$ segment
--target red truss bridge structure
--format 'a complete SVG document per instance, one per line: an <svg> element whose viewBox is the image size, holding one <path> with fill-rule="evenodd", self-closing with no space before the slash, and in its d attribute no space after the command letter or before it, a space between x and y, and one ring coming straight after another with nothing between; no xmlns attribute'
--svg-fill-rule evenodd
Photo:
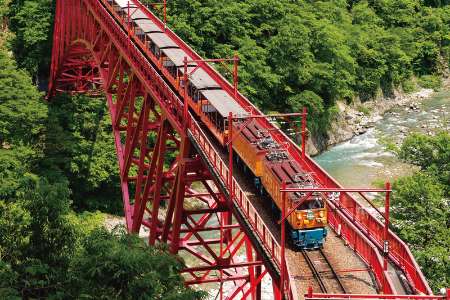
<svg viewBox="0 0 450 300"><path fill-rule="evenodd" d="M297 146L273 121L274 117L305 119L306 113L276 116L266 116L237 90L238 58L205 60L165 25L165 2L152 4L149 8L157 8L164 12L163 22L138 0L57 0L49 91L49 99L60 93L82 93L106 100L111 118L119 167L126 228L131 233L143 233L149 244L166 243L171 252L189 258L182 273L187 286L213 285L221 299L261 299L263 293L273 295L273 299L444 299L448 296L435 296L408 248L388 227L388 209L377 216L360 203L370 201L365 192L385 193L388 208L390 189L344 189L305 153L306 135L305 120L301 125L302 147ZM293 249L286 234L293 215L301 213L296 209L311 196L319 197L323 204L318 220L323 222L332 234L364 264L363 272L370 273L374 284L373 293L360 293L345 286L324 282L333 273L337 283L341 273L330 265L329 275L314 269L314 259L306 259L317 252ZM295 271L301 260L309 262L318 284L308 281ZM228 65L234 82L230 84L213 66L220 63ZM274 216L266 207L269 202L278 204L280 215ZM252 176L260 179L258 187L266 192L260 194L247 178ZM268 178L276 173L279 181ZM354 269L345 272L357 273L362 271ZM297 202L288 202L296 196Z"/></svg>

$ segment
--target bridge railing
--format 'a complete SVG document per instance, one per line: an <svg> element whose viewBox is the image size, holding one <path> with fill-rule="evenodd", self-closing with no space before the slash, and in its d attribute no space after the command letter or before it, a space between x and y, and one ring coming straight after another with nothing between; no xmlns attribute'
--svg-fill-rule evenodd
<svg viewBox="0 0 450 300"><path fill-rule="evenodd" d="M428 290L429 288L424 279L419 267L413 258L408 247L395 235L391 234L388 239L389 243L389 256L405 273L409 280L414 283L416 292L423 292ZM384 224L383 224L366 210L361 204L348 194L344 194L340 202L346 213L352 218L355 223L360 225L369 237L373 238L375 244L381 249L383 246L384 239L383 232Z"/></svg>
<svg viewBox="0 0 450 300"><path fill-rule="evenodd" d="M390 278L383 268L383 259L380 254L364 234L362 234L355 225L350 222L348 222L342 214L338 213L338 208L333 203L329 203L328 220L330 226L339 234L341 238L345 240L348 244L363 260L371 268L378 285L384 287L384 291L391 294L394 293L393 286L394 286Z"/></svg>
<svg viewBox="0 0 450 300"><path fill-rule="evenodd" d="M348 217L358 229L366 235L380 250L383 249L384 239L383 232L384 228L384 224L374 216L349 193L341 193L339 201L334 203L342 213ZM397 266L401 268L407 277L409 282L413 284L413 288L416 292L428 294L432 295L432 292L418 265L408 247L400 238L391 231L389 231L389 257ZM319 166L309 158L306 159L310 161L309 164L313 172L322 185L332 188L342 188L339 184Z"/></svg>
<svg viewBox="0 0 450 300"><path fill-rule="evenodd" d="M450 289L446 289L446 295L403 295L381 294L330 294L314 293L310 291L309 293L304 295L306 300L318 299L323 300L327 299L334 300L387 300L450 300Z"/></svg>

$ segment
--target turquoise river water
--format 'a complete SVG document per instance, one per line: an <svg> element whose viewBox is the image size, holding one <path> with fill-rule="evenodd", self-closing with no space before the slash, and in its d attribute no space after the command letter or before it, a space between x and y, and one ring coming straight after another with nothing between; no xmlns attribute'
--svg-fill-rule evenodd
<svg viewBox="0 0 450 300"><path fill-rule="evenodd" d="M346 142L342 143L315 157L314 160L318 163L343 185L347 187L366 187L371 186L377 181L391 181L397 177L409 174L413 171L413 167L400 161L393 153L386 150L383 141L387 140L399 144L409 132L420 132L431 134L439 130L450 130L450 91L443 91L434 94L431 98L423 100L419 106L419 110L411 110L406 107L397 107L386 113L382 119L377 122L376 126L370 129L364 134L357 136Z"/></svg>

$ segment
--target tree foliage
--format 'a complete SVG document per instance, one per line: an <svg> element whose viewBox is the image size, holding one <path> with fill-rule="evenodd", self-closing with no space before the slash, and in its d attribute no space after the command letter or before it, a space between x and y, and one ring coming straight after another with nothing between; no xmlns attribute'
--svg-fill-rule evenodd
<svg viewBox="0 0 450 300"><path fill-rule="evenodd" d="M450 43L450 9L441 2L424 2L416 0L308 1L269 0L221 1L176 0L168 2L169 22L178 34L202 55L208 57L227 57L237 51L242 60L240 68L240 89L265 111L289 111L298 110L299 104L309 102L298 98L313 94L320 97L321 104L313 103L308 106L323 107L317 118L312 118L311 127L316 135L324 132L336 100L352 101L356 97L367 101L381 93L389 94L414 75L440 74L448 67Z"/></svg>
<svg viewBox="0 0 450 300"><path fill-rule="evenodd" d="M19 144L22 142L30 145L39 143L38 137L41 135L44 128L47 114L47 107L40 100L42 96L31 83L29 76L23 71L18 69L15 63L8 55L7 50L0 48L0 85L2 88L0 90L0 144L5 143L12 143Z"/></svg>
<svg viewBox="0 0 450 300"><path fill-rule="evenodd" d="M394 228L402 239L407 242L413 251L416 258L434 290L450 285L450 259L448 253L450 246L450 204L448 199L450 187L449 174L450 135L446 132L442 132L433 137L416 133L412 134L405 139L399 151L399 156L406 161L418 166L422 169L411 176L402 178L396 181L394 185L392 217Z"/></svg>
<svg viewBox="0 0 450 300"><path fill-rule="evenodd" d="M179 271L184 265L164 250L147 247L138 237L130 237L123 232L111 234L100 228L104 219L96 213L85 213L78 216L73 212L73 200L78 201L77 208L86 208L88 202L81 202L80 198L110 190L117 170L114 145L110 132L110 122L104 111L105 103L81 97L62 97L57 104L46 105L42 96L33 85L29 74L19 68L5 49L0 47L0 299L77 299L81 298L122 299L200 299L203 294L184 287ZM120 206L120 196L110 192L99 202L108 208L115 202Z"/></svg>
<svg viewBox="0 0 450 300"><path fill-rule="evenodd" d="M122 211L122 204L115 199L121 199L120 182L114 141L112 133L111 122L104 99L92 99L83 95L71 97L64 95L53 98L49 108L49 112L47 140L45 152L45 158L42 162L45 168L58 167L55 176L59 176L59 170L68 178L73 195L74 207L79 211L85 209L94 210L99 209L103 211L117 214Z"/></svg>
<svg viewBox="0 0 450 300"><path fill-rule="evenodd" d="M40 75L43 76L47 75L50 61L51 45L51 38L53 19L54 1L50 0L11 0L10 23L11 30L15 33L16 36L13 42L13 48L16 55L20 67L25 68L36 81Z"/></svg>
<svg viewBox="0 0 450 300"><path fill-rule="evenodd" d="M183 265L173 256L162 250L148 246L137 236L128 235L122 228L111 233L103 229L99 229L92 232L82 243L83 250L78 253L72 262L71 270L72 282L70 288L71 296L75 298L126 299L177 299L181 300L197 299L203 294L184 288L179 273Z"/></svg>

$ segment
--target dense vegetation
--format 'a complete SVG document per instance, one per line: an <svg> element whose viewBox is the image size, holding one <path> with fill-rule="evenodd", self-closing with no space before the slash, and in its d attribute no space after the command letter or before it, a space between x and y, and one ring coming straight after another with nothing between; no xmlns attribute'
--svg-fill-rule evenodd
<svg viewBox="0 0 450 300"><path fill-rule="evenodd" d="M0 36L0 236L7 237L0 240L0 298L99 298L196 299L200 294L183 288L178 273L181 264L161 249L144 247L141 241L120 231L109 233L97 226L104 220L100 213L80 213L87 209L118 213L121 209L119 183L113 143L104 101L81 96L75 97L61 96L47 105L33 84L44 82L49 69L53 0L0 0L1 31ZM399 88L411 92L417 80L421 85L436 87L448 67L450 52L450 7L447 0L317 1L266 0L170 0L169 5L169 21L172 27L201 54L207 57L223 57L238 52L241 59L240 76L240 89L265 111L293 111L307 105L311 113L311 130L323 135L334 112L336 100L352 101L358 97L364 101ZM421 172L396 182L394 228L411 246L433 287L449 286L448 233L448 204L441 199L448 199L448 133L434 138L415 136L407 140L402 148L401 157L421 167Z"/></svg>
<svg viewBox="0 0 450 300"><path fill-rule="evenodd" d="M421 81L424 85L431 86L435 75L441 75L448 67L450 48L450 7L446 1L398 0L339 0L317 1L267 0L220 1L212 0L168 0L169 23L184 39L205 57L227 57L237 51L241 59L240 78L240 88L253 102L266 111L297 111L306 105L312 114L310 123L315 134L323 134L335 109L335 101L340 100L351 101L357 97L365 101L381 93L388 94L394 89L402 86L409 91L413 89L412 76L425 76Z"/></svg>
<svg viewBox="0 0 450 300"><path fill-rule="evenodd" d="M30 74L35 78L48 67L51 17L51 1L4 1L0 2L0 18L6 22L9 13L12 32L3 27L0 38L0 285L0 299L81 299L200 299L203 294L184 287L179 272L183 265L181 261L161 248L149 247L138 237L128 235L119 227L111 233L103 229L104 215L97 212L74 213L86 209L119 212L121 204L117 186L117 169L113 143L103 99L61 96L49 105L32 82ZM10 49L15 50L14 54L25 71L18 67L12 56ZM95 195L94 200L88 195Z"/></svg>
<svg viewBox="0 0 450 300"><path fill-rule="evenodd" d="M450 140L450 133L442 132L434 136L430 136L417 133L412 134L406 138L398 152L399 157L408 162L418 166L420 170L410 176L401 178L394 183L393 204L392 216L394 229L404 241L408 243L434 291L450 285L450 258L449 254L450 240Z"/></svg>

